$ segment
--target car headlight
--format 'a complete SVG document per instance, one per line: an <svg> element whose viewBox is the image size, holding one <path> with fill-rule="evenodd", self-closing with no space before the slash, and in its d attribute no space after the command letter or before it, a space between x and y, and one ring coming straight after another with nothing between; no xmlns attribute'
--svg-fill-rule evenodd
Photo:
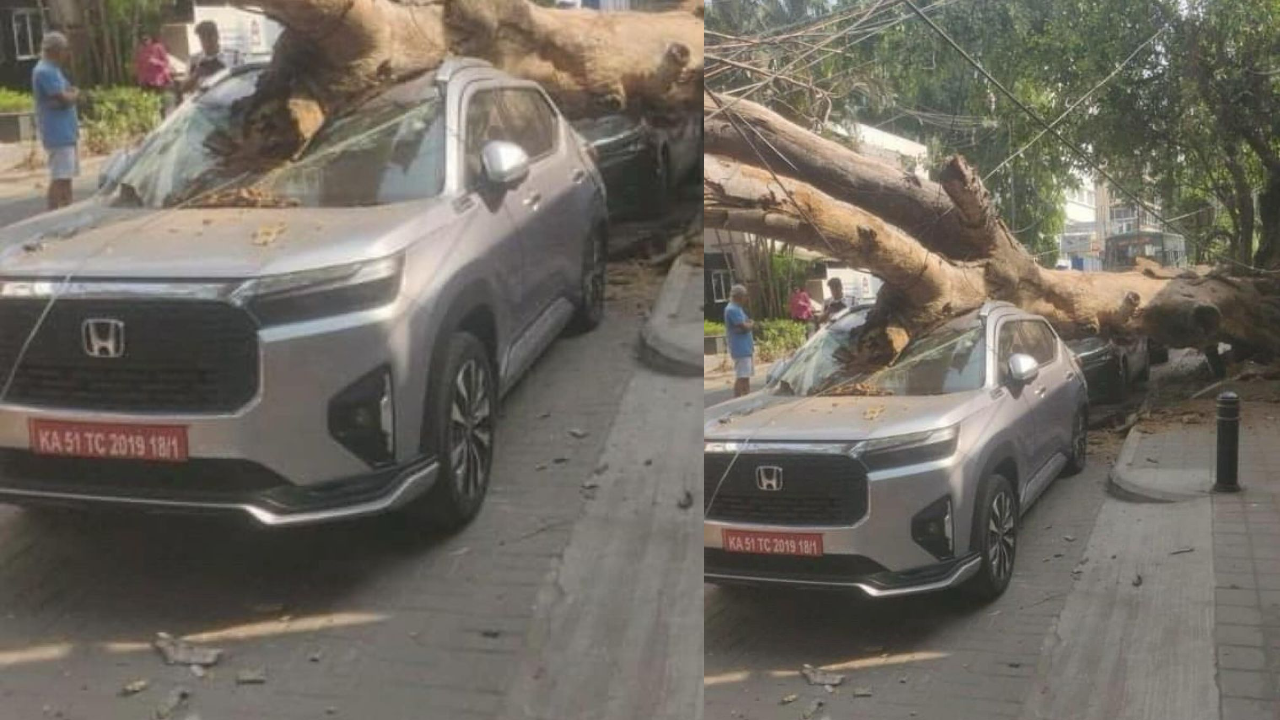
<svg viewBox="0 0 1280 720"><path fill-rule="evenodd" d="M233 298L247 307L264 327L350 313L382 306L391 302L399 294L403 267L402 254L380 259L281 275L263 277L248 281L235 291Z"/></svg>
<svg viewBox="0 0 1280 720"><path fill-rule="evenodd" d="M869 470L879 470L933 461L947 458L955 453L958 442L958 425L941 429L859 442L851 449L850 454L863 462Z"/></svg>

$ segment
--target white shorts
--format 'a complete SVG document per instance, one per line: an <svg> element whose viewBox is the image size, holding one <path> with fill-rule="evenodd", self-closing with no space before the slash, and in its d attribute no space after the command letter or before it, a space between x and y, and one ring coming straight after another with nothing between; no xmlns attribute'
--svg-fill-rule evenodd
<svg viewBox="0 0 1280 720"><path fill-rule="evenodd" d="M66 147L47 148L48 163L51 179L55 181L60 180L70 180L80 175L77 146L64 146Z"/></svg>
<svg viewBox="0 0 1280 720"><path fill-rule="evenodd" d="M742 358L733 358L736 379L747 379L753 376L753 357L744 357Z"/></svg>

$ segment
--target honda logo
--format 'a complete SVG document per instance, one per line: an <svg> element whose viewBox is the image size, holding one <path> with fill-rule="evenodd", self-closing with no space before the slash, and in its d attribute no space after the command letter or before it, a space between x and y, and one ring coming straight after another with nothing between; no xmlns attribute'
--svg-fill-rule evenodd
<svg viewBox="0 0 1280 720"><path fill-rule="evenodd" d="M123 322L115 319L88 319L83 322L82 329L83 348L86 354L92 357L109 359L122 357L125 353L125 327Z"/></svg>
<svg viewBox="0 0 1280 720"><path fill-rule="evenodd" d="M763 491L779 491L782 489L783 471L781 467L777 466L757 466L756 471L756 483L758 488Z"/></svg>

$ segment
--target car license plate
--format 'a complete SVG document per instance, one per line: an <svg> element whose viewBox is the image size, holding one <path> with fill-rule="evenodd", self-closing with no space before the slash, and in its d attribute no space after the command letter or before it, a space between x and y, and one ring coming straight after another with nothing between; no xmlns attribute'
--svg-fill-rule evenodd
<svg viewBox="0 0 1280 720"><path fill-rule="evenodd" d="M83 423L31 419L29 423L31 452L41 455L109 459L118 459L183 462L188 459L187 427L181 426Z"/></svg>
<svg viewBox="0 0 1280 720"><path fill-rule="evenodd" d="M819 557L823 555L822 534L807 534L743 531L723 529L722 533L723 549L729 552L774 555L789 555Z"/></svg>

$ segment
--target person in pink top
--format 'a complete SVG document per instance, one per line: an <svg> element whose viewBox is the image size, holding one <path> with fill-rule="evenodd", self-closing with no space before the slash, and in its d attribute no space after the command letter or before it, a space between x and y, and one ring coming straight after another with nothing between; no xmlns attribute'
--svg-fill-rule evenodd
<svg viewBox="0 0 1280 720"><path fill-rule="evenodd" d="M157 91L166 91L172 86L172 77L167 50L152 34L147 33L142 36L140 44L135 54L135 69L137 82L144 88Z"/></svg>
<svg viewBox="0 0 1280 720"><path fill-rule="evenodd" d="M802 287L795 286L790 297L789 306L792 319L805 324L807 330L807 334L812 332L815 324L813 321L813 309L810 297Z"/></svg>

